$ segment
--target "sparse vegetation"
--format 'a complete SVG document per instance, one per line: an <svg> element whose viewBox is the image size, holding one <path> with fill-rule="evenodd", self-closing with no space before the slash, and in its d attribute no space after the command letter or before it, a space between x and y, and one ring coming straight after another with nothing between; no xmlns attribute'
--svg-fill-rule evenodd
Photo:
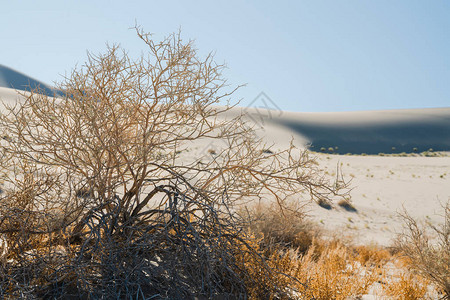
<svg viewBox="0 0 450 300"><path fill-rule="evenodd" d="M273 154L274 152L272 150L268 149L264 149L261 151L265 154Z"/></svg>
<svg viewBox="0 0 450 300"><path fill-rule="evenodd" d="M250 219L249 222L250 230L257 238L261 239L259 246L266 253L272 253L276 250L280 250L284 251L290 249L294 249L303 255L311 246L314 240L320 236L320 232L313 223L306 221L304 214L299 214L297 208L291 205L289 210L282 212L275 206L258 204L249 215Z"/></svg>
<svg viewBox="0 0 450 300"><path fill-rule="evenodd" d="M332 209L332 207L329 200L325 199L319 199L317 202L317 203L319 206L328 210Z"/></svg>
<svg viewBox="0 0 450 300"><path fill-rule="evenodd" d="M266 208L260 208L255 215L265 212L265 220L269 223L253 227L254 233L266 239L274 233L262 234L263 231L267 232L273 231L277 235L282 234L283 238L269 238L273 243L262 243L263 247L261 251L267 254L269 265L292 277L294 280L288 282L285 277L281 278L274 277L273 280L284 280L289 292L283 296L290 299L341 299L358 298L365 294L375 285L380 284L378 295L382 295L396 299L427 299L436 297L436 291L430 281L421 275L409 271L414 269L414 261L405 258L404 253L399 248L393 249L397 253L375 246L352 246L337 240L325 241L317 230L313 230L315 234L312 239L306 239L307 243L302 243L301 246L308 246L300 249L294 247L297 236L289 233L295 224L304 224L302 217L293 222L292 217L288 217L289 222L285 222L277 212ZM256 280L255 289L260 289L264 286L269 286L268 282ZM310 224L299 228L311 230ZM279 229L283 230L288 229L285 233L280 233ZM348 225L349 230L354 228ZM348 222L353 222L350 217Z"/></svg>
<svg viewBox="0 0 450 300"><path fill-rule="evenodd" d="M374 156L374 155L390 157L417 157L421 156L426 157L448 157L450 154L447 150L447 152L443 151L442 152L432 151L433 152L428 151L424 151L419 153L417 152L413 152L409 153L405 152L397 153L385 153L381 152L377 154L358 153L346 153L342 155L349 156ZM326 148L322 147L320 152L326 152ZM311 153L316 153L313 151L311 151Z"/></svg>
<svg viewBox="0 0 450 300"><path fill-rule="evenodd" d="M413 300L424 299L429 283L423 278L413 274L407 271L405 271L396 276L384 285L384 289L386 292L387 296L393 297L395 299L409 300Z"/></svg>
<svg viewBox="0 0 450 300"><path fill-rule="evenodd" d="M445 299L450 299L450 200L444 207L444 221L442 225L436 226L428 222L427 225L421 225L405 211L401 215L405 222L406 226L405 232L398 237L397 246L412 262L410 267L422 276L439 287L445 295Z"/></svg>
<svg viewBox="0 0 450 300"><path fill-rule="evenodd" d="M338 203L339 206L343 208L347 211L352 212L357 212L357 210L350 201L349 199L341 199Z"/></svg>

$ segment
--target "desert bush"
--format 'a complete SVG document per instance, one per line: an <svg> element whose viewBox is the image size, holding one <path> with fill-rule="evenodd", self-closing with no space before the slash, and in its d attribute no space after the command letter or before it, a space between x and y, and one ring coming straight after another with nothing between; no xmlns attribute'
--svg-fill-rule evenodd
<svg viewBox="0 0 450 300"><path fill-rule="evenodd" d="M7 241L8 246L2 258L0 274L0 293L3 297L42 298L125 298L129 299L166 298L187 299L195 297L258 297L282 294L284 280L271 280L279 271L270 266L246 231L245 219L237 213L236 204L263 198L274 201L283 214L287 199L294 195L299 202L329 198L340 194L345 185L342 181L330 182L323 176L308 153L292 146L281 152L261 154L267 147L257 137L253 128L245 124L242 114L232 118L224 114L232 108L215 106L219 101L230 99L234 90L228 88L221 74L224 66L215 63L212 55L200 58L191 40L185 43L177 33L157 42L137 27L137 33L149 54L133 60L118 46L108 47L106 54L89 55L87 63L58 84L64 95L58 99L45 95L38 90L22 93L23 99L0 117L1 134L9 138L1 140L1 164L5 185L0 200L0 232ZM205 140L224 146L206 157L194 158L183 156L197 142ZM263 292L250 292L250 284L256 275L269 285ZM253 263L249 266L243 263L242 257Z"/></svg>
<svg viewBox="0 0 450 300"><path fill-rule="evenodd" d="M355 299L360 297L375 288L376 294L394 299L436 299L435 287L428 280L419 274L412 273L412 260L400 253L398 248L387 249L376 245L352 245L351 241L344 241L341 237L330 240L326 238L310 223L305 220L305 216L296 214L294 215L287 213L283 217L279 211L268 206L260 204L249 213L253 216L250 223L250 230L255 234L254 247L259 247L261 255L265 258L270 269L279 271L266 274L259 264L254 261L251 255L238 255L238 260L249 273L249 295L257 299L274 297L284 299ZM282 290L273 290L271 284L274 280L286 288ZM373 284L379 284L378 288Z"/></svg>
<svg viewBox="0 0 450 300"><path fill-rule="evenodd" d="M312 222L306 219L304 212L294 205L298 203L291 203L282 212L276 205L261 204L255 205L250 212L248 222L250 232L260 239L259 248L262 252L269 256L277 251L284 251L293 250L303 254L307 251L312 244L314 239L320 237L320 231Z"/></svg>
<svg viewBox="0 0 450 300"><path fill-rule="evenodd" d="M341 199L338 203L339 206L343 208L347 211L352 212L357 212L357 210L352 204L350 199Z"/></svg>
<svg viewBox="0 0 450 300"><path fill-rule="evenodd" d="M361 245L353 247L353 251L355 252L356 259L363 265L368 265L383 266L392 259L392 254L387 250L383 248L376 245Z"/></svg>
<svg viewBox="0 0 450 300"><path fill-rule="evenodd" d="M379 278L378 266L367 264L364 265L359 262L358 256L350 247L343 244L338 241L328 242L319 241L309 248L306 254L300 257L295 256L292 252L286 252L281 261L283 263L280 267L285 273L297 278L297 285L293 285L292 289L300 299L347 299L350 297L360 297L368 292L369 287ZM275 259L271 262L278 262Z"/></svg>
<svg viewBox="0 0 450 300"><path fill-rule="evenodd" d="M448 201L444 207L444 222L437 226L427 223L427 225L422 225L405 211L401 215L405 223L406 230L400 235L399 235L395 245L411 260L411 269L430 281L440 288L444 294L446 299L450 299L450 201Z"/></svg>
<svg viewBox="0 0 450 300"><path fill-rule="evenodd" d="M322 198L318 200L317 203L319 206L325 209L330 210L332 209L332 207L329 200L327 199Z"/></svg>
<svg viewBox="0 0 450 300"><path fill-rule="evenodd" d="M408 300L425 299L426 294L429 283L423 278L419 276L413 274L409 272L403 272L392 278L383 286L386 295L395 299L404 300Z"/></svg>

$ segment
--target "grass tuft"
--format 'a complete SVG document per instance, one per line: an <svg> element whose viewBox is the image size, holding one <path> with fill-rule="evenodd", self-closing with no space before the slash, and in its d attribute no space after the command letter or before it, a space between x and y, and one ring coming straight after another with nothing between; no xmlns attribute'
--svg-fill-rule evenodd
<svg viewBox="0 0 450 300"><path fill-rule="evenodd" d="M351 212L357 212L357 210L353 205L348 199L343 199L338 202L338 205L346 210L346 211Z"/></svg>

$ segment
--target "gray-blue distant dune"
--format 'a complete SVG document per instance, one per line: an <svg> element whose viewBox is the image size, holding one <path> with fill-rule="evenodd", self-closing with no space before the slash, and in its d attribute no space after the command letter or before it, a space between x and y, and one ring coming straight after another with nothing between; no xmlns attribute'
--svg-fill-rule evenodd
<svg viewBox="0 0 450 300"><path fill-rule="evenodd" d="M53 96L54 95L60 95L64 94L61 91L57 90L50 86L37 80L30 77L11 68L7 67L3 65L0 65L0 87L10 88L23 91L27 91L34 90L38 87L42 93Z"/></svg>
<svg viewBox="0 0 450 300"><path fill-rule="evenodd" d="M329 152L329 148L333 148L332 152L342 154L348 153L359 154L365 153L369 154L410 152L421 152L430 150L437 151L450 151L450 108L430 108L426 109L412 109L376 111L318 113L297 113L287 112L278 117L273 119L274 122L284 126L307 138L311 144L310 149L318 152L322 151Z"/></svg>

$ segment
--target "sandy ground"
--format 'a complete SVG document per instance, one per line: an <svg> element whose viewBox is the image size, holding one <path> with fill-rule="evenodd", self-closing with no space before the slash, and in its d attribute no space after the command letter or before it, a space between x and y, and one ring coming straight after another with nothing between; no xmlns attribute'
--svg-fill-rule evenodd
<svg viewBox="0 0 450 300"><path fill-rule="evenodd" d="M362 244L372 243L389 246L397 234L401 232L403 221L398 215L405 210L412 216L423 221L435 224L443 222L441 205L450 200L450 108L423 109L327 113L300 113L264 110L259 108L244 108L244 113L249 115L249 122L256 122L261 128L259 135L276 149L284 149L293 137L298 145L311 147L317 143L315 136L310 136L301 128L309 128L313 132L318 132L321 140L329 145L343 143L347 140L357 141L355 148L345 148L351 150L346 152L358 153L378 143L389 153L397 153L409 150L409 157L400 157L373 155L344 155L325 153L315 153L320 166L330 177L335 177L338 166L346 180L350 181L351 188L350 197L356 211L348 211L335 203L331 209L325 209L314 203L307 207L311 218L331 235L352 237L355 243ZM431 148L442 150L437 157L416 156L422 151L426 151ZM395 149L391 150L391 145L395 145ZM409 127L415 130L404 130ZM413 147L419 148L414 152Z"/></svg>
<svg viewBox="0 0 450 300"><path fill-rule="evenodd" d="M320 154L318 158L321 167L332 176L336 171L338 164L345 178L350 180L353 188L351 192L352 202L357 211L355 212L348 211L337 205L330 210L325 209L315 205L311 205L310 215L324 228L336 234L350 235L355 238L355 242L364 244L373 243L389 246L397 233L401 232L402 226L402 221L397 214L406 209L411 216L436 224L443 221L441 204L445 203L450 197L450 157L391 157L369 156L349 156Z"/></svg>

